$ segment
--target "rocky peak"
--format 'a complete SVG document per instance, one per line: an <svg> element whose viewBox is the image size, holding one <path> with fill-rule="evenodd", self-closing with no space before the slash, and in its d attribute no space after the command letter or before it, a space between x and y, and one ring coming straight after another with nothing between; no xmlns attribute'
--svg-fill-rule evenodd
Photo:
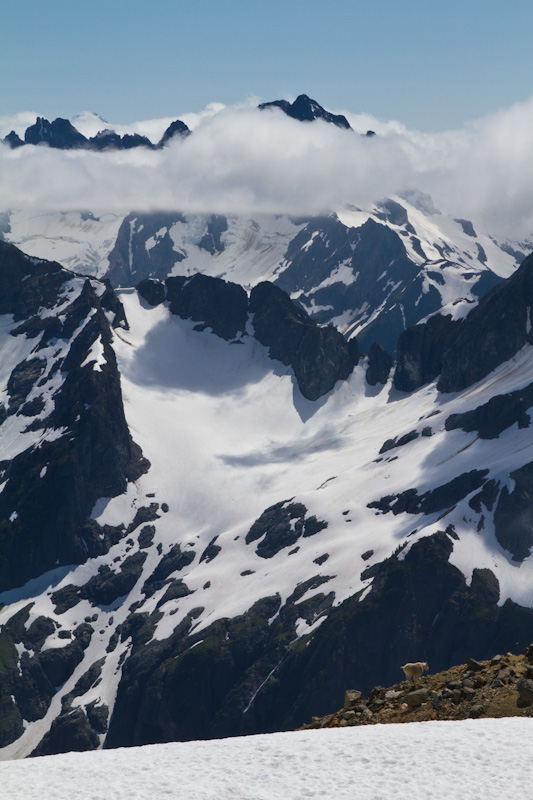
<svg viewBox="0 0 533 800"><path fill-rule="evenodd" d="M88 141L67 119L57 118L51 123L46 119L42 117L38 117L35 124L26 129L25 136L25 143L36 145L44 143L51 147L61 149L72 149L88 146Z"/></svg>
<svg viewBox="0 0 533 800"><path fill-rule="evenodd" d="M13 129L9 134L7 134L3 140L4 143L8 145L11 149L15 149L19 147L24 145L24 142Z"/></svg>
<svg viewBox="0 0 533 800"><path fill-rule="evenodd" d="M283 100L274 101L260 104L258 108L263 109L273 107L278 107L289 116L299 121L306 122L311 122L317 119L322 119L341 128L348 129L352 129L345 116L333 114L327 111L314 100L310 98L307 95L303 94L298 96L293 103Z"/></svg>
<svg viewBox="0 0 533 800"><path fill-rule="evenodd" d="M169 141L175 137L181 138L185 138L190 135L191 131L185 123L180 120L175 120L165 131L157 146L159 148L164 147Z"/></svg>

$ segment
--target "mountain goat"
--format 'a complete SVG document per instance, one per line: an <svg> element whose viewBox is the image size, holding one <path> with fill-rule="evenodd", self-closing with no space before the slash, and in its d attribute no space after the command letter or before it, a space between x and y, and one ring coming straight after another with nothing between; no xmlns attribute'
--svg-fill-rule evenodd
<svg viewBox="0 0 533 800"><path fill-rule="evenodd" d="M420 678L424 671L429 671L429 668L427 662L412 662L404 665L400 668L404 671L406 680L413 680Z"/></svg>

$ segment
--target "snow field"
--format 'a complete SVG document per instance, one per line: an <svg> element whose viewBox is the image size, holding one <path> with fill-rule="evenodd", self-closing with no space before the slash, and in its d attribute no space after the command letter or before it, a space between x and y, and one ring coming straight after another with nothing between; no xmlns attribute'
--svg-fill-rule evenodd
<svg viewBox="0 0 533 800"><path fill-rule="evenodd" d="M165 744L122 749L50 756L0 764L0 777L3 793L12 800L25 800L38 797L43 800L165 800L303 800L310 798L377 800L502 800L506 798L530 798L533 769L531 758L532 719L510 718L445 722L429 722L261 735L221 740Z"/></svg>

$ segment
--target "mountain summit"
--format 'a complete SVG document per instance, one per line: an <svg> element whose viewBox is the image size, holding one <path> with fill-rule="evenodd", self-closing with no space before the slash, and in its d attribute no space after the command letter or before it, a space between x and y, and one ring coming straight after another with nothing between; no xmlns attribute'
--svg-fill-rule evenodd
<svg viewBox="0 0 533 800"><path fill-rule="evenodd" d="M327 111L314 100L310 98L307 95L303 94L298 96L293 103L285 100L280 100L263 103L258 106L261 110L275 107L279 108L292 118L304 122L311 122L317 119L321 119L342 128L352 129L345 116L333 114Z"/></svg>

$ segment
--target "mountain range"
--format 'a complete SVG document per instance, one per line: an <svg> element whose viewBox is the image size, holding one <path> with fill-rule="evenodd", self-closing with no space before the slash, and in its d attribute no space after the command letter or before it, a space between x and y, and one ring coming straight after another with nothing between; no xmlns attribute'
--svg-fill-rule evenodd
<svg viewBox="0 0 533 800"><path fill-rule="evenodd" d="M437 209L429 196L412 189L363 209L347 205L320 216L190 214L183 212L104 214L97 209L66 213L7 210L1 216L0 269L0 741L2 758L291 729L342 704L345 688L395 684L405 661L428 660L432 673L467 659L524 649L533 639L532 565L533 467L531 455L533 258L529 242L503 241ZM347 126L310 99L292 104L278 100L266 111Z"/></svg>

